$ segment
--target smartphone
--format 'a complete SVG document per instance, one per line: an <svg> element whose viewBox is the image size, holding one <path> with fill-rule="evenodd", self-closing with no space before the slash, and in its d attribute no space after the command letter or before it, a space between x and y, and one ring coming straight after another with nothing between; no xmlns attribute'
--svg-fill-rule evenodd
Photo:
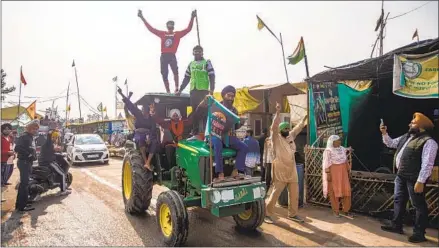
<svg viewBox="0 0 439 248"><path fill-rule="evenodd" d="M383 119L380 119L380 125L382 125L383 127L384 123Z"/></svg>

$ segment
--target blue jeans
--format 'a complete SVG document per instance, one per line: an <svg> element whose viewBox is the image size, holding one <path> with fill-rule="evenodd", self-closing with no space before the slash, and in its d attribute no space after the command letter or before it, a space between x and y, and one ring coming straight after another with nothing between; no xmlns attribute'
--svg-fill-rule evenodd
<svg viewBox="0 0 439 248"><path fill-rule="evenodd" d="M413 233L419 235L424 236L425 232L428 222L428 208L425 197L425 193L415 193L414 190L415 181L408 180L398 176L395 178L394 199L394 215L392 220L392 224L397 228L402 228L403 224L403 218L406 212L406 206L409 198L412 205L413 205L416 210L416 215L414 229Z"/></svg>
<svg viewBox="0 0 439 248"><path fill-rule="evenodd" d="M229 136L229 147L237 151L236 162L236 169L241 172L244 172L245 168L245 161L246 155L248 151L248 147L244 142L240 141L237 137L233 136ZM223 146L223 142L220 138L213 136L212 137L212 144L214 152L215 170L216 173L223 173L223 159L222 154Z"/></svg>

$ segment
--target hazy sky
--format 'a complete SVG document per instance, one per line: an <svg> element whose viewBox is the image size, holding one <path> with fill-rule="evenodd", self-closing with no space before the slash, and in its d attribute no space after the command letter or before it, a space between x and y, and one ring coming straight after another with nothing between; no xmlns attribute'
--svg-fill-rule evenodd
<svg viewBox="0 0 439 248"><path fill-rule="evenodd" d="M267 30L257 31L256 13L276 33L282 32L286 56L292 53L302 35L305 41L311 76L326 69L324 65L334 67L368 58L377 34L374 30L376 21L380 15L381 1L323 2L255 2L216 1L196 2L85 2L60 1L56 2L26 2L10 1L2 3L2 67L6 72L8 85L18 86L21 64L28 84L22 90L24 106L36 97L43 102L37 102L37 110L43 110L52 104L46 100L61 93L65 95L68 83L71 82L71 92L76 92L75 78L71 63L74 58L78 72L80 92L89 104L95 107L102 101L107 107L109 116L114 115L114 84L111 79L118 75L120 87L128 77L129 89L134 92L133 98L137 99L146 92L164 92L159 66L160 48L160 39L148 32L141 20L137 17L137 9L142 9L145 17L154 27L164 30L166 21L171 19L176 22L176 31L187 27L192 9L198 9L201 44L206 58L211 59L216 72L217 90L229 84L239 87L252 85L281 83L286 81L280 45ZM420 39L438 38L438 2L434 1L411 13L389 21L385 32L384 53L410 43L413 32L418 27ZM192 32L182 39L177 55L181 81L185 70L192 58L192 49L197 43L197 34L195 24ZM390 18L415 8L427 2L413 1L385 1L385 13L390 12ZM302 81L305 76L305 68L303 61L295 66L287 65L291 83ZM72 108L71 116L79 116L77 96L72 94L70 101ZM4 106L18 101L18 90L7 97ZM65 110L65 98L55 101L61 110ZM89 108L82 104L83 117L90 112ZM172 72L169 80L173 82Z"/></svg>

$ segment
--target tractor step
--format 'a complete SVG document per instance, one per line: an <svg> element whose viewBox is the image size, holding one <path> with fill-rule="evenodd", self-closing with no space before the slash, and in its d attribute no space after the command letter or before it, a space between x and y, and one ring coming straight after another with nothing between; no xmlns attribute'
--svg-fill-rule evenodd
<svg viewBox="0 0 439 248"><path fill-rule="evenodd" d="M225 178L225 181L220 182L216 183L212 183L212 188L217 188L234 186L241 185L251 184L254 183L261 182L261 177L251 177L253 178L239 180L231 178Z"/></svg>

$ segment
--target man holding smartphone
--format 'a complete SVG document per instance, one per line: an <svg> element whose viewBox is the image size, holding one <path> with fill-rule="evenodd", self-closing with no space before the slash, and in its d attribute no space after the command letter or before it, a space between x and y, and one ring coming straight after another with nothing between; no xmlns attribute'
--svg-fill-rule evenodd
<svg viewBox="0 0 439 248"><path fill-rule="evenodd" d="M384 231L403 234L403 218L405 214L406 205L409 198L416 211L416 215L413 235L408 238L408 242L417 243L426 241L425 232L428 222L428 208L425 196L424 186L427 180L431 175L438 149L438 145L426 131L434 128L433 122L427 117L421 113L415 113L411 122L407 133L393 140L388 134L386 126L381 122L380 128L383 138L383 142L387 147L396 149L394 162L394 166L398 169L395 181L394 198L394 213L391 225L382 226L381 229Z"/></svg>

